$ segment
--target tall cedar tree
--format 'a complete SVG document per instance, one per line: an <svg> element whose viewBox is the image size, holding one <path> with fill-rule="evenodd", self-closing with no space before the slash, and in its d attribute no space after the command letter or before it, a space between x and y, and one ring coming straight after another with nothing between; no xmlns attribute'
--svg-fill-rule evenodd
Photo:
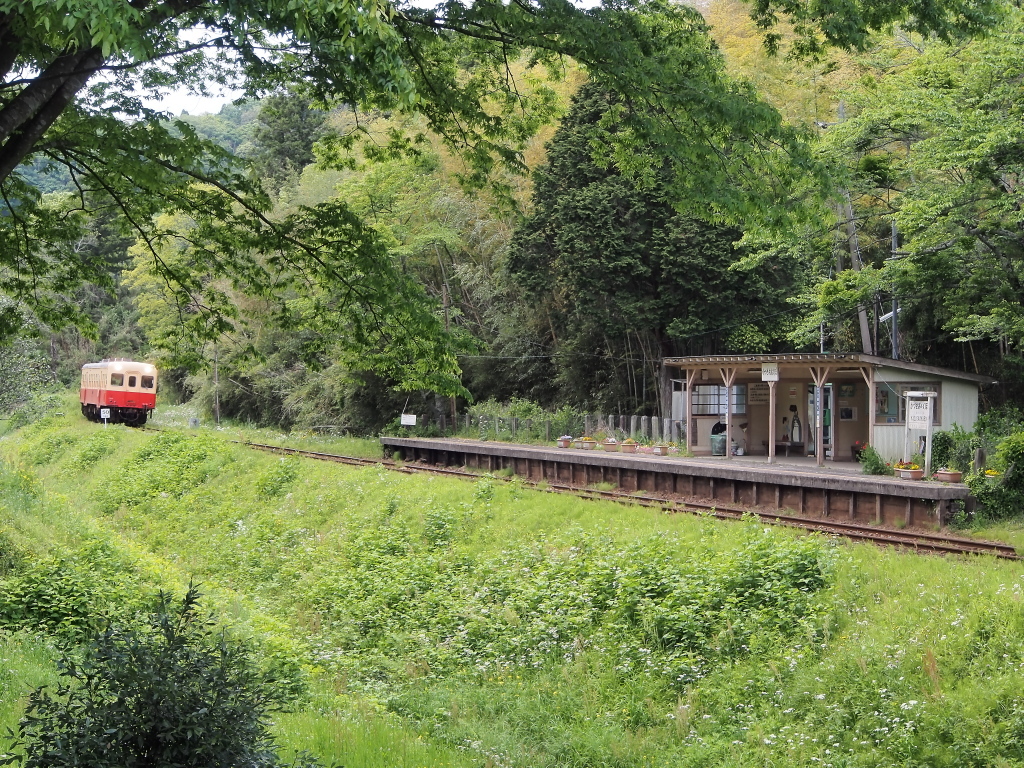
<svg viewBox="0 0 1024 768"><path fill-rule="evenodd" d="M536 172L532 215L514 236L508 268L535 306L535 330L552 359L546 369L533 371L553 384L547 394L552 400L602 408L656 409L658 369L662 355L767 351L777 342L780 317L785 315L785 297L793 290L795 264L774 263L749 272L730 269L739 256L733 244L742 234L735 229L713 225L678 213L667 194L663 177L641 186L593 160L593 147L603 140L601 120L620 100L592 82L581 87L568 114L550 144L547 163ZM543 385L533 381L533 394L542 393Z"/></svg>

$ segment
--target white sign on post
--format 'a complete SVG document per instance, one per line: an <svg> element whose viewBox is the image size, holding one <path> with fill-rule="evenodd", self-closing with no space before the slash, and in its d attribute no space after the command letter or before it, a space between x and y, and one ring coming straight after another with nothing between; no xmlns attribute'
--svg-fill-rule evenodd
<svg viewBox="0 0 1024 768"><path fill-rule="evenodd" d="M779 369L777 363L762 363L761 370L761 380L764 382L779 382Z"/></svg>
<svg viewBox="0 0 1024 768"><path fill-rule="evenodd" d="M928 399L908 399L907 404L907 426L914 429L919 429L926 430L930 421L931 411L931 401L929 397Z"/></svg>
<svg viewBox="0 0 1024 768"><path fill-rule="evenodd" d="M416 426L417 420L417 416L414 414L406 414L402 413L401 416L401 420L400 422L402 426Z"/></svg>
<svg viewBox="0 0 1024 768"><path fill-rule="evenodd" d="M100 418L105 421L110 419L111 414L111 410L108 408L101 408L100 411Z"/></svg>
<svg viewBox="0 0 1024 768"><path fill-rule="evenodd" d="M933 401L937 396L937 392L923 391L908 391L903 394L907 398L906 407L904 461L908 461L910 457L910 430L924 430L926 434L924 455L925 461L925 476L930 475L931 470Z"/></svg>

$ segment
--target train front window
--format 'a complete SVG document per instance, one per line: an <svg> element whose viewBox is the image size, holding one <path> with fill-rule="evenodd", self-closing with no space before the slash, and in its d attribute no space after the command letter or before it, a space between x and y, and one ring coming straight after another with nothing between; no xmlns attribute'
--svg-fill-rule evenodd
<svg viewBox="0 0 1024 768"><path fill-rule="evenodd" d="M124 380L124 375L121 373L111 373L110 378L110 386L123 386Z"/></svg>
<svg viewBox="0 0 1024 768"><path fill-rule="evenodd" d="M137 378L136 376L129 376L128 381L128 386L130 387L134 387L136 386Z"/></svg>
<svg viewBox="0 0 1024 768"><path fill-rule="evenodd" d="M145 375L141 377L141 387L145 389L154 389L154 377Z"/></svg>

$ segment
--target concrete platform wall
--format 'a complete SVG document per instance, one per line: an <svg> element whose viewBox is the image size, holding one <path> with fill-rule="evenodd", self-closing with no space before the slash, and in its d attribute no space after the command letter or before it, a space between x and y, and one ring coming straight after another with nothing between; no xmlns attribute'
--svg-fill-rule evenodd
<svg viewBox="0 0 1024 768"><path fill-rule="evenodd" d="M895 526L940 527L948 518L955 502L965 501L971 496L965 486L867 476L837 475L785 465L746 466L723 460L680 459L461 440L381 437L386 452L398 454L405 460L445 466L463 466L490 472L508 470L527 479L584 487L606 482L626 491L684 497L763 511L768 510L789 510L808 516L834 517L866 524Z"/></svg>

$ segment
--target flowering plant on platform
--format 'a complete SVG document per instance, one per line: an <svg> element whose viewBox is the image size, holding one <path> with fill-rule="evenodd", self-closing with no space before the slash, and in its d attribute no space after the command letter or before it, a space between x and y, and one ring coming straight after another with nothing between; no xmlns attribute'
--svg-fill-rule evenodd
<svg viewBox="0 0 1024 768"><path fill-rule="evenodd" d="M901 461L894 465L895 469L914 470L920 469L920 466L918 464L908 461Z"/></svg>

